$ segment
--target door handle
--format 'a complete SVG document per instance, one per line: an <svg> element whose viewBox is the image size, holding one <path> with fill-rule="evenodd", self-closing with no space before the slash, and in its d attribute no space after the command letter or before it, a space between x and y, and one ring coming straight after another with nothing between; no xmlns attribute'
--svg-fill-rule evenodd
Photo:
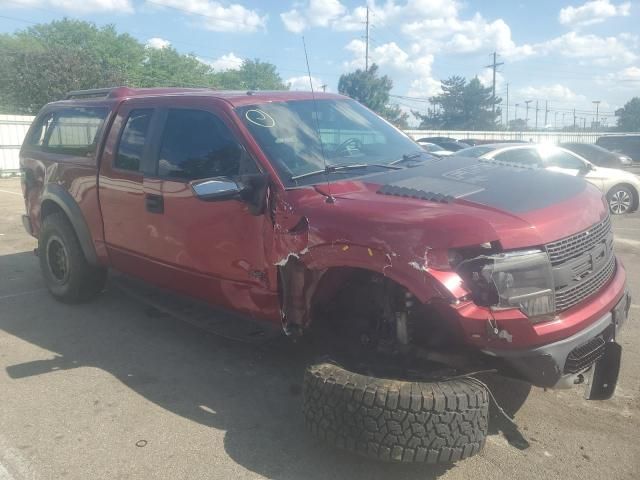
<svg viewBox="0 0 640 480"><path fill-rule="evenodd" d="M147 211L154 213L164 213L164 206L163 197L160 195L151 194L147 194L145 198L145 202Z"/></svg>

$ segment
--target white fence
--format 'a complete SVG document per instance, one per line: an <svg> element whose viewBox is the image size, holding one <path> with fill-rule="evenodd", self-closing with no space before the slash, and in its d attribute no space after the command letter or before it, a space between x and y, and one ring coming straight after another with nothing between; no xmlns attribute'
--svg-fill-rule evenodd
<svg viewBox="0 0 640 480"><path fill-rule="evenodd" d="M598 137L607 134L602 132L565 132L543 131L466 131L444 130L406 130L405 132L413 138L416 139L427 137L450 137L459 140L470 139L468 138L483 140L513 140L532 141L535 143L555 143L568 142L595 143Z"/></svg>
<svg viewBox="0 0 640 480"><path fill-rule="evenodd" d="M30 125L34 118L33 116L4 115L0 115L0 174L7 175L5 174L19 173L19 150L25 136Z"/></svg>
<svg viewBox="0 0 640 480"><path fill-rule="evenodd" d="M576 142L589 143L594 143L598 137L605 134L600 132L559 132L537 131L465 131L431 130L408 130L405 132L415 139L440 136L453 138L461 140L467 138L486 140L520 140L544 143ZM19 173L19 150L28 129L33 120L34 116L0 115L0 175Z"/></svg>

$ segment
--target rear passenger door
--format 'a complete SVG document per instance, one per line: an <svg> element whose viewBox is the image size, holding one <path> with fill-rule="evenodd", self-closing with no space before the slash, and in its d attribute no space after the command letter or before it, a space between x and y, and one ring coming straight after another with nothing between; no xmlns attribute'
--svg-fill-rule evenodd
<svg viewBox="0 0 640 480"><path fill-rule="evenodd" d="M149 102L142 99L127 102L121 106L114 121L105 145L100 167L99 184L100 203L104 227L104 237L111 263L117 269L139 276L145 267L141 257L146 250L149 233L143 181L145 168L152 163L152 146L151 137L154 129L160 120L158 110Z"/></svg>

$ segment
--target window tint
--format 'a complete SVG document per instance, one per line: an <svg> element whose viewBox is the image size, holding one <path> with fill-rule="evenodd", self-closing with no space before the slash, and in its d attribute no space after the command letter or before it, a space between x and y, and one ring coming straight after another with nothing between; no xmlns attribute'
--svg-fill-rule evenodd
<svg viewBox="0 0 640 480"><path fill-rule="evenodd" d="M554 149L547 153L543 153L544 162L546 166L550 166L568 169L581 169L585 167L583 161L567 152L560 150Z"/></svg>
<svg viewBox="0 0 640 480"><path fill-rule="evenodd" d="M134 171L139 171L148 131L153 113L153 109L140 109L131 111L127 120L119 143L118 150L113 167Z"/></svg>
<svg viewBox="0 0 640 480"><path fill-rule="evenodd" d="M197 110L173 109L169 111L164 130L159 158L158 173L161 176L190 180L223 176L234 176L239 174L242 152L232 134L223 122L216 116L208 112Z"/></svg>
<svg viewBox="0 0 640 480"><path fill-rule="evenodd" d="M516 149L508 150L499 154L494 157L496 160L513 163L531 166L541 166L542 163L537 153L534 148L518 148Z"/></svg>
<svg viewBox="0 0 640 480"><path fill-rule="evenodd" d="M30 145L38 147L48 152L79 156L85 156L95 151L98 135L108 112L106 108L82 108L76 107L52 112L42 118L34 128L29 140Z"/></svg>

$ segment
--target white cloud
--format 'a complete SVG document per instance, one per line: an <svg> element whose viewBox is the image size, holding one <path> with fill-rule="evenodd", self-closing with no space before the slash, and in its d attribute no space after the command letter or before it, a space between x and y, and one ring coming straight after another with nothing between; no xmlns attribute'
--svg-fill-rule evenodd
<svg viewBox="0 0 640 480"><path fill-rule="evenodd" d="M310 91L310 76L298 76L296 77L292 77L284 81L284 83L289 85L290 90L299 91ZM321 91L325 85L323 81L317 77L311 76L311 81L313 85L314 91Z"/></svg>
<svg viewBox="0 0 640 480"><path fill-rule="evenodd" d="M621 34L616 37L602 37L591 34L583 35L576 32L571 32L534 46L537 51L544 54L558 54L567 57L586 60L595 65L606 65L618 63L627 64L634 62L639 56L633 52L639 42L638 36L629 34Z"/></svg>
<svg viewBox="0 0 640 480"><path fill-rule="evenodd" d="M153 7L168 7L184 13L198 19L198 24L208 30L223 32L251 33L265 28L268 17L266 15L262 16L255 10L249 9L240 4L236 3L225 5L217 1L203 0L153 0L153 2L149 1L146 3Z"/></svg>
<svg viewBox="0 0 640 480"><path fill-rule="evenodd" d="M216 71L236 70L240 68L244 60L243 58L237 56L232 52L228 53L230 54L225 54L214 60L206 63L208 64Z"/></svg>
<svg viewBox="0 0 640 480"><path fill-rule="evenodd" d="M572 103L583 102L587 100L586 96L573 92L568 86L557 83L549 85L536 87L532 86L525 87L515 92L516 96L523 98L537 100L547 100L550 102L557 101L555 102Z"/></svg>
<svg viewBox="0 0 640 480"><path fill-rule="evenodd" d="M13 0L7 3L12 7L35 8L49 7L82 14L98 12L110 12L133 13L134 9L130 0L38 0ZM0 0L0 5L6 3Z"/></svg>
<svg viewBox="0 0 640 480"><path fill-rule="evenodd" d="M604 22L606 19L617 16L629 16L631 6L630 2L625 2L618 5L613 4L608 0L591 0L577 7L569 6L561 9L558 17L561 24L576 27L586 26Z"/></svg>
<svg viewBox="0 0 640 480"><path fill-rule="evenodd" d="M635 89L640 88L640 67L635 66L631 66L616 72L607 74L596 78L596 83L599 85L606 86L608 90L615 89L626 89L633 88Z"/></svg>
<svg viewBox="0 0 640 480"><path fill-rule="evenodd" d="M338 0L310 0L304 5L296 6L290 10L281 14L280 16L286 28L293 33L299 33L309 27L328 27L337 19L347 12L347 8Z"/></svg>
<svg viewBox="0 0 640 480"><path fill-rule="evenodd" d="M163 39L158 37L154 37L152 38L151 38L147 41L145 46L148 48L157 49L161 49L169 47L172 43L168 40Z"/></svg>

